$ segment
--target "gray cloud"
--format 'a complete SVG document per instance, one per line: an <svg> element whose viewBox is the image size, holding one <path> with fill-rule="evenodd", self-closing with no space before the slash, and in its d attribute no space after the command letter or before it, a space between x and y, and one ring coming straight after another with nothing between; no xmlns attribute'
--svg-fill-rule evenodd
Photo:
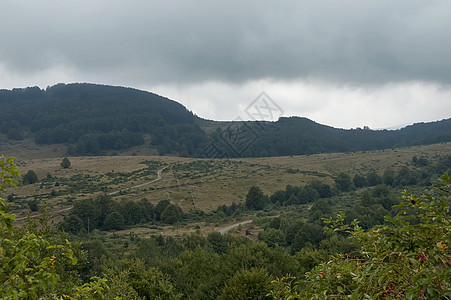
<svg viewBox="0 0 451 300"><path fill-rule="evenodd" d="M178 86L162 86L142 87L147 90L151 90L175 99L182 99L184 104L202 117L218 120L233 120L237 118L250 119L244 111L263 90L284 112L283 116L303 116L320 123L342 128L353 128L367 126L374 129L401 127L418 122L426 122L449 118L451 110L451 90L441 88L436 85L428 85L421 83L412 83L392 84L375 87L358 88L347 86L341 86L311 82L259 80L237 85L215 82Z"/></svg>
<svg viewBox="0 0 451 300"><path fill-rule="evenodd" d="M222 1L83 1L4 1L0 2L0 62L9 72L17 74L34 74L55 66L64 67L88 78L103 78L103 81L127 82L131 85L160 84L166 83L187 84L212 80L237 83L268 78L283 80L311 79L349 85L378 85L417 81L449 85L451 81L451 22L451 1L417 1L413 0L383 1Z"/></svg>

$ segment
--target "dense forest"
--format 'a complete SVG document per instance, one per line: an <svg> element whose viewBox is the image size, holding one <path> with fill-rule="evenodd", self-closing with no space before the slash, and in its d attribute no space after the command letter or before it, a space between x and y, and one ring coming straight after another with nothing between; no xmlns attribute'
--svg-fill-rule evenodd
<svg viewBox="0 0 451 300"><path fill-rule="evenodd" d="M355 299L451 299L451 284L449 280L451 274L450 253L451 234L449 209L451 179L445 174L451 172L451 156L429 158L413 156L411 162L397 170L388 169L381 174L373 173L337 174L332 185L317 180L301 186L288 186L267 196L259 186L251 186L243 204L222 205L212 212L192 211L184 212L170 201L164 200L154 205L145 199L137 201L115 201L108 195L77 201L63 221L55 226L50 223L44 211L38 223L30 219L24 227L13 227L14 216L8 213L8 203L0 197L0 243L2 268L0 272L1 296L17 299L316 299L349 297ZM141 237L132 232L122 237L114 232L120 229L171 224L176 227L203 221L215 222L231 218L238 219L244 216L253 216L253 225L261 229L256 237L251 232L238 236L216 232L204 235L199 232L176 237L159 235ZM19 171L12 159L1 158L0 163L1 178L0 193L8 186L15 186ZM418 191L422 196L400 191L406 189ZM434 185L441 173L445 173L441 181Z"/></svg>
<svg viewBox="0 0 451 300"><path fill-rule="evenodd" d="M8 90L0 90L0 130L9 140L19 140L30 137L38 144L51 144L62 143L67 144L67 155L96 155L117 153L132 147L145 147L154 149L161 155L172 154L191 157L242 157L294 155L335 152L360 151L429 144L451 141L451 119L428 123L418 123L399 130L339 129L319 124L308 119L299 117L281 118L275 122L218 122L201 119L176 102L149 92L128 88L88 84L59 84L43 90L37 87Z"/></svg>
<svg viewBox="0 0 451 300"><path fill-rule="evenodd" d="M197 118L184 107L178 103L154 94L127 88L85 84L73 84L69 85L59 84L43 90L36 87L9 91L4 90L0 91L0 101L2 108L0 112L0 131L4 133L11 139L21 139L28 134L32 136L37 144L68 143L68 155L98 155L107 150L121 150L144 144L145 140L144 134L149 134L153 137L151 143L161 154L172 153L180 153L184 155L195 155L194 151L205 138L203 131L193 122Z"/></svg>
<svg viewBox="0 0 451 300"><path fill-rule="evenodd" d="M280 118L278 122L270 123L265 123L263 128L258 131L259 135L255 142L251 144L247 150L243 152L243 156L280 156L335 152L361 151L430 144L444 142L451 140L451 119L430 123L420 123L408 126L399 130L380 130L358 129L344 130L318 124L306 118L294 117L288 118Z"/></svg>

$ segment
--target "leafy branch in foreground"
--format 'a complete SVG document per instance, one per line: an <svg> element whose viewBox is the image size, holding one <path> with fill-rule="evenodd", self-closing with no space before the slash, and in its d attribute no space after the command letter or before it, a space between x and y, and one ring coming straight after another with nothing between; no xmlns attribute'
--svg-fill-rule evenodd
<svg viewBox="0 0 451 300"><path fill-rule="evenodd" d="M451 230L450 197L451 179L446 173L435 187L439 193L435 195L425 194L421 196L416 196L404 190L398 206L399 212L393 217L385 217L389 224L376 226L368 231L364 231L355 220L351 225L343 225L344 216L340 214L336 220L329 219L324 221L330 225L332 230L348 232L350 238L361 245L360 250L356 253L337 254L327 262L320 265L307 273L304 278L296 281L284 279L273 281L274 288L270 295L277 299L322 299L326 298L341 299L347 298L352 299L451 299Z"/></svg>
<svg viewBox="0 0 451 300"><path fill-rule="evenodd" d="M60 277L56 269L58 266L65 265L76 264L77 259L70 244L67 240L60 244L55 244L51 243L43 237L33 232L27 232L23 234L19 234L12 226L16 216L7 212L8 207L4 199L0 197L0 297L11 299L35 299L58 289L57 287ZM5 191L8 186L13 187L17 187L17 182L15 178L20 176L18 167L14 165L15 158L7 158L0 156L0 191Z"/></svg>
<svg viewBox="0 0 451 300"><path fill-rule="evenodd" d="M40 226L30 221L24 228L13 228L15 215L9 213L6 201L0 197L0 299L144 299L179 299L181 295L176 293L168 277L155 268L146 268L142 262L138 261L124 262L123 269L111 270L106 278L98 277L92 277L89 282L82 284L76 267L81 266L79 258L83 258L84 254L75 244L71 244L65 237L64 232L58 232L43 219ZM7 187L18 187L15 178L20 177L19 170L14 164L15 159L0 157L0 192L4 192Z"/></svg>

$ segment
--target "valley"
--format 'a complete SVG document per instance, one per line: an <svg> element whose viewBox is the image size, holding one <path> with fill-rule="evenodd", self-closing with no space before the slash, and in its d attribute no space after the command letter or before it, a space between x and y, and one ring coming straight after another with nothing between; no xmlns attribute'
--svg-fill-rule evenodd
<svg viewBox="0 0 451 300"><path fill-rule="evenodd" d="M111 195L115 201L136 201L145 198L155 205L162 200L168 200L180 206L184 211L195 210L211 212L219 206L243 203L247 192L251 186L260 186L265 194L271 194L278 190L284 189L287 185L303 186L315 180L333 185L334 179L339 173L358 174L367 174L374 171L381 175L387 168L397 171L403 166L412 165L412 156L425 157L432 160L437 157L451 154L451 142L426 146L359 152L322 154L280 157L223 159L202 159L167 156L133 156L69 157L72 167L65 169L60 166L62 158L40 158L22 159L18 156L18 164L23 174L32 169L37 175L40 182L22 186L16 191L10 191L16 199L12 204L12 210L20 217L24 217L28 208L27 202L36 198L42 205L46 200L49 212L66 208L76 201L104 194ZM148 185L139 186L156 179L158 170L162 170L163 178Z"/></svg>
<svg viewBox="0 0 451 300"><path fill-rule="evenodd" d="M18 215L13 230L35 232L60 245L58 249L73 249L81 259L81 268L72 275L61 273L66 283L73 276L95 288L97 276L108 276L108 282L117 282L133 293L139 288L133 278L147 279L159 274L158 284L166 284L165 296L175 299L196 299L213 298L229 294L228 288L236 278L259 278L267 283L255 293L280 293L280 287L287 289L285 293L294 294L304 289L288 288L294 284L303 284L300 279L314 272L330 273L329 267L358 269L363 249L355 240L372 234L382 229L391 232L393 226L388 225L387 218L403 218L397 205L422 205L421 198L409 198L409 204L398 197L407 189L420 195L438 195L431 184L451 169L451 143L434 144L381 150L274 157L217 159L145 155L71 156L66 159L46 147L38 147L16 160L22 175L17 191L9 187L4 193L10 212ZM419 226L422 236L433 236L435 241L416 249L415 256L420 252L436 256L435 244L446 250L430 264L440 265L447 252L441 232ZM404 260L398 265L406 273L412 272ZM335 279L331 277L323 288L332 290ZM21 144L10 144L12 153L27 142L22 140ZM123 294L112 286L105 295ZM376 275L380 267L377 263L368 272ZM380 248L389 245L382 234ZM424 222L438 222L433 218L427 217ZM379 288L383 291L393 292L384 285ZM406 238L402 236L398 244L403 245ZM65 269L72 269L70 263L65 262ZM352 234L339 232L344 227ZM134 273L118 273L120 269ZM408 290L404 282L400 290ZM442 291L433 284L434 291ZM64 148L55 144L54 149Z"/></svg>

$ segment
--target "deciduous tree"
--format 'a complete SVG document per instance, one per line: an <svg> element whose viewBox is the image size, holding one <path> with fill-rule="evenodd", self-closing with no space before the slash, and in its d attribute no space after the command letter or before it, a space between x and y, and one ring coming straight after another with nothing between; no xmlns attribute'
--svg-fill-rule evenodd
<svg viewBox="0 0 451 300"><path fill-rule="evenodd" d="M69 168L71 165L71 163L67 157L64 157L61 163L61 167L64 168Z"/></svg>
<svg viewBox="0 0 451 300"><path fill-rule="evenodd" d="M264 195L263 192L260 187L254 186L252 186L249 190L247 195L246 196L245 204L248 209L256 210L260 210L263 209L267 202L267 196Z"/></svg>
<svg viewBox="0 0 451 300"><path fill-rule="evenodd" d="M22 181L24 185L32 184L38 182L38 178L36 174L33 170L30 170L23 176Z"/></svg>

